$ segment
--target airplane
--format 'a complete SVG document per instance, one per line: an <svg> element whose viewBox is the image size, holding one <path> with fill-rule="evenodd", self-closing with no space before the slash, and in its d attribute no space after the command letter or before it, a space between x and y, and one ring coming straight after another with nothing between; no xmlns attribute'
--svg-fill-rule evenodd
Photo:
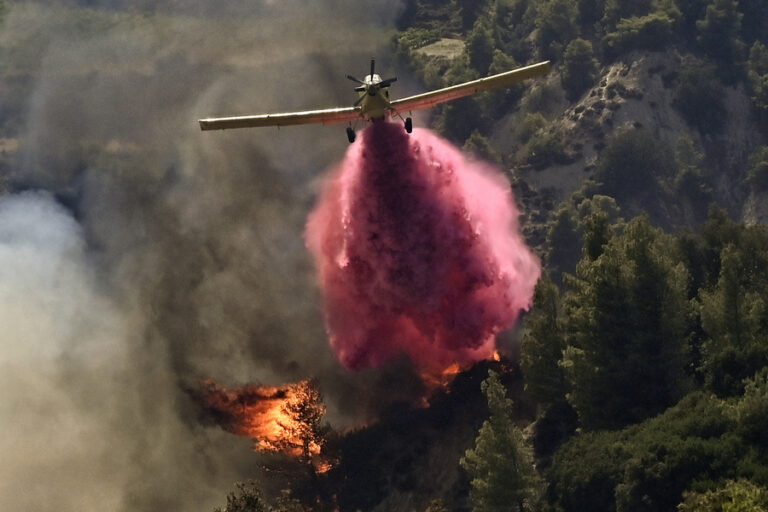
<svg viewBox="0 0 768 512"><path fill-rule="evenodd" d="M315 123L319 124L350 123L346 130L349 143L355 142L356 134L351 123L361 120L373 122L396 117L402 119L401 113L431 108L445 102L491 90L512 85L531 78L547 74L551 69L550 61L546 61L483 78L396 100L389 100L389 86L398 79L394 77L383 80L375 71L375 59L371 59L370 73L362 80L346 74L348 79L359 84L354 90L360 94L353 106L309 111L199 119L201 130L220 130L236 128L297 125ZM412 132L412 121L409 116L403 120L407 134Z"/></svg>

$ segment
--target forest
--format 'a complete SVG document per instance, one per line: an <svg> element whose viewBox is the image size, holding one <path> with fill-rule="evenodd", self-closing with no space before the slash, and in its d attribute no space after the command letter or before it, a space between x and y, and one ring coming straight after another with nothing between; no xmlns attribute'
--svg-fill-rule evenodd
<svg viewBox="0 0 768 512"><path fill-rule="evenodd" d="M609 66L655 52L681 54L679 69L657 70L673 99L672 105L690 128L672 143L659 137L656 126L632 126L611 130L581 186L543 216L539 246L547 274L537 286L533 308L524 320L520 367L524 382L523 398L535 401L538 413L533 424L513 426L514 417L493 374L484 385L491 415L461 462L470 477L472 510L659 511L768 510L768 447L763 432L768 421L768 287L768 229L760 222L743 223L733 202L724 201L722 174L731 175L728 186L761 197L768 152L768 3L742 0L682 1L563 0L478 2L457 0L452 25L435 18L439 2L409 2L395 46L428 84L465 79L536 59L554 60L566 102L576 103L597 86ZM444 108L436 120L439 130L466 148L515 167L532 166L538 171L574 157L548 126L557 122L546 100L514 91L509 98L480 98ZM723 159L727 88L742 90L752 105L748 114L758 140L739 164ZM517 136L528 146L500 156L488 137L503 110L497 110L500 100L525 111ZM466 50L448 64L412 51L427 42L445 37L446 31L463 34ZM676 215L675 203L686 202L693 216ZM476 121L456 124L458 118Z"/></svg>

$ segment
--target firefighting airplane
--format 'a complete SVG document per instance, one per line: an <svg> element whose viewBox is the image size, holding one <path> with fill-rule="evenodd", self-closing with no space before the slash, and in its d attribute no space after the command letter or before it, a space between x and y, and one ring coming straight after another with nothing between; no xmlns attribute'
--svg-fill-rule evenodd
<svg viewBox="0 0 768 512"><path fill-rule="evenodd" d="M361 94L352 107L334 108L309 111L217 118L199 119L201 130L219 130L236 128L297 125L315 123L319 124L350 123L346 130L349 142L354 142L356 135L351 123L358 120L373 121L396 117L402 119L401 113L430 108L442 103L494 89L509 86L527 79L546 74L551 70L550 62L546 61L472 81L392 101L389 96L389 87L397 78L382 79L375 71L375 60L371 59L370 73L362 81L348 74L348 79L359 84L354 90ZM405 129L409 134L412 130L412 120L407 116L404 120Z"/></svg>

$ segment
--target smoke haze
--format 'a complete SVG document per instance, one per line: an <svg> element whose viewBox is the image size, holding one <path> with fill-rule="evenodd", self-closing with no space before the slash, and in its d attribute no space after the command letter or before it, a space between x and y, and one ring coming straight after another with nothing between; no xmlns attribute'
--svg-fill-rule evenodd
<svg viewBox="0 0 768 512"><path fill-rule="evenodd" d="M0 510L208 510L222 503L233 482L254 476L259 463L248 442L201 423L186 390L208 377L234 386L251 382L280 383L316 375L328 397L330 418L336 422L360 412L340 408L368 376L347 376L327 346L313 274L301 234L317 178L346 145L343 130L307 128L202 134L195 123L199 117L347 104L355 98L343 73L361 74L371 55L383 55L395 9L378 2L293 2L150 2L126 12L120 2L100 2L97 9L29 2L10 3L0 35L4 58L0 112L3 137L17 140L19 149L2 157L3 181L9 193L0 198L0 296L2 300L0 427Z"/></svg>

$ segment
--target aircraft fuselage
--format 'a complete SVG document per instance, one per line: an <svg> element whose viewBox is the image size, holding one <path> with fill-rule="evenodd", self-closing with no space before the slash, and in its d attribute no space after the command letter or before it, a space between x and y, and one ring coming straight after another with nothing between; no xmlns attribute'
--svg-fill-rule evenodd
<svg viewBox="0 0 768 512"><path fill-rule="evenodd" d="M360 92L360 96L362 100L360 104L361 108L361 112L368 120L375 120L384 118L391 108L390 103L388 87L376 88L372 87ZM368 75L364 78L363 82L368 85L374 85L383 81L377 73L373 75Z"/></svg>

